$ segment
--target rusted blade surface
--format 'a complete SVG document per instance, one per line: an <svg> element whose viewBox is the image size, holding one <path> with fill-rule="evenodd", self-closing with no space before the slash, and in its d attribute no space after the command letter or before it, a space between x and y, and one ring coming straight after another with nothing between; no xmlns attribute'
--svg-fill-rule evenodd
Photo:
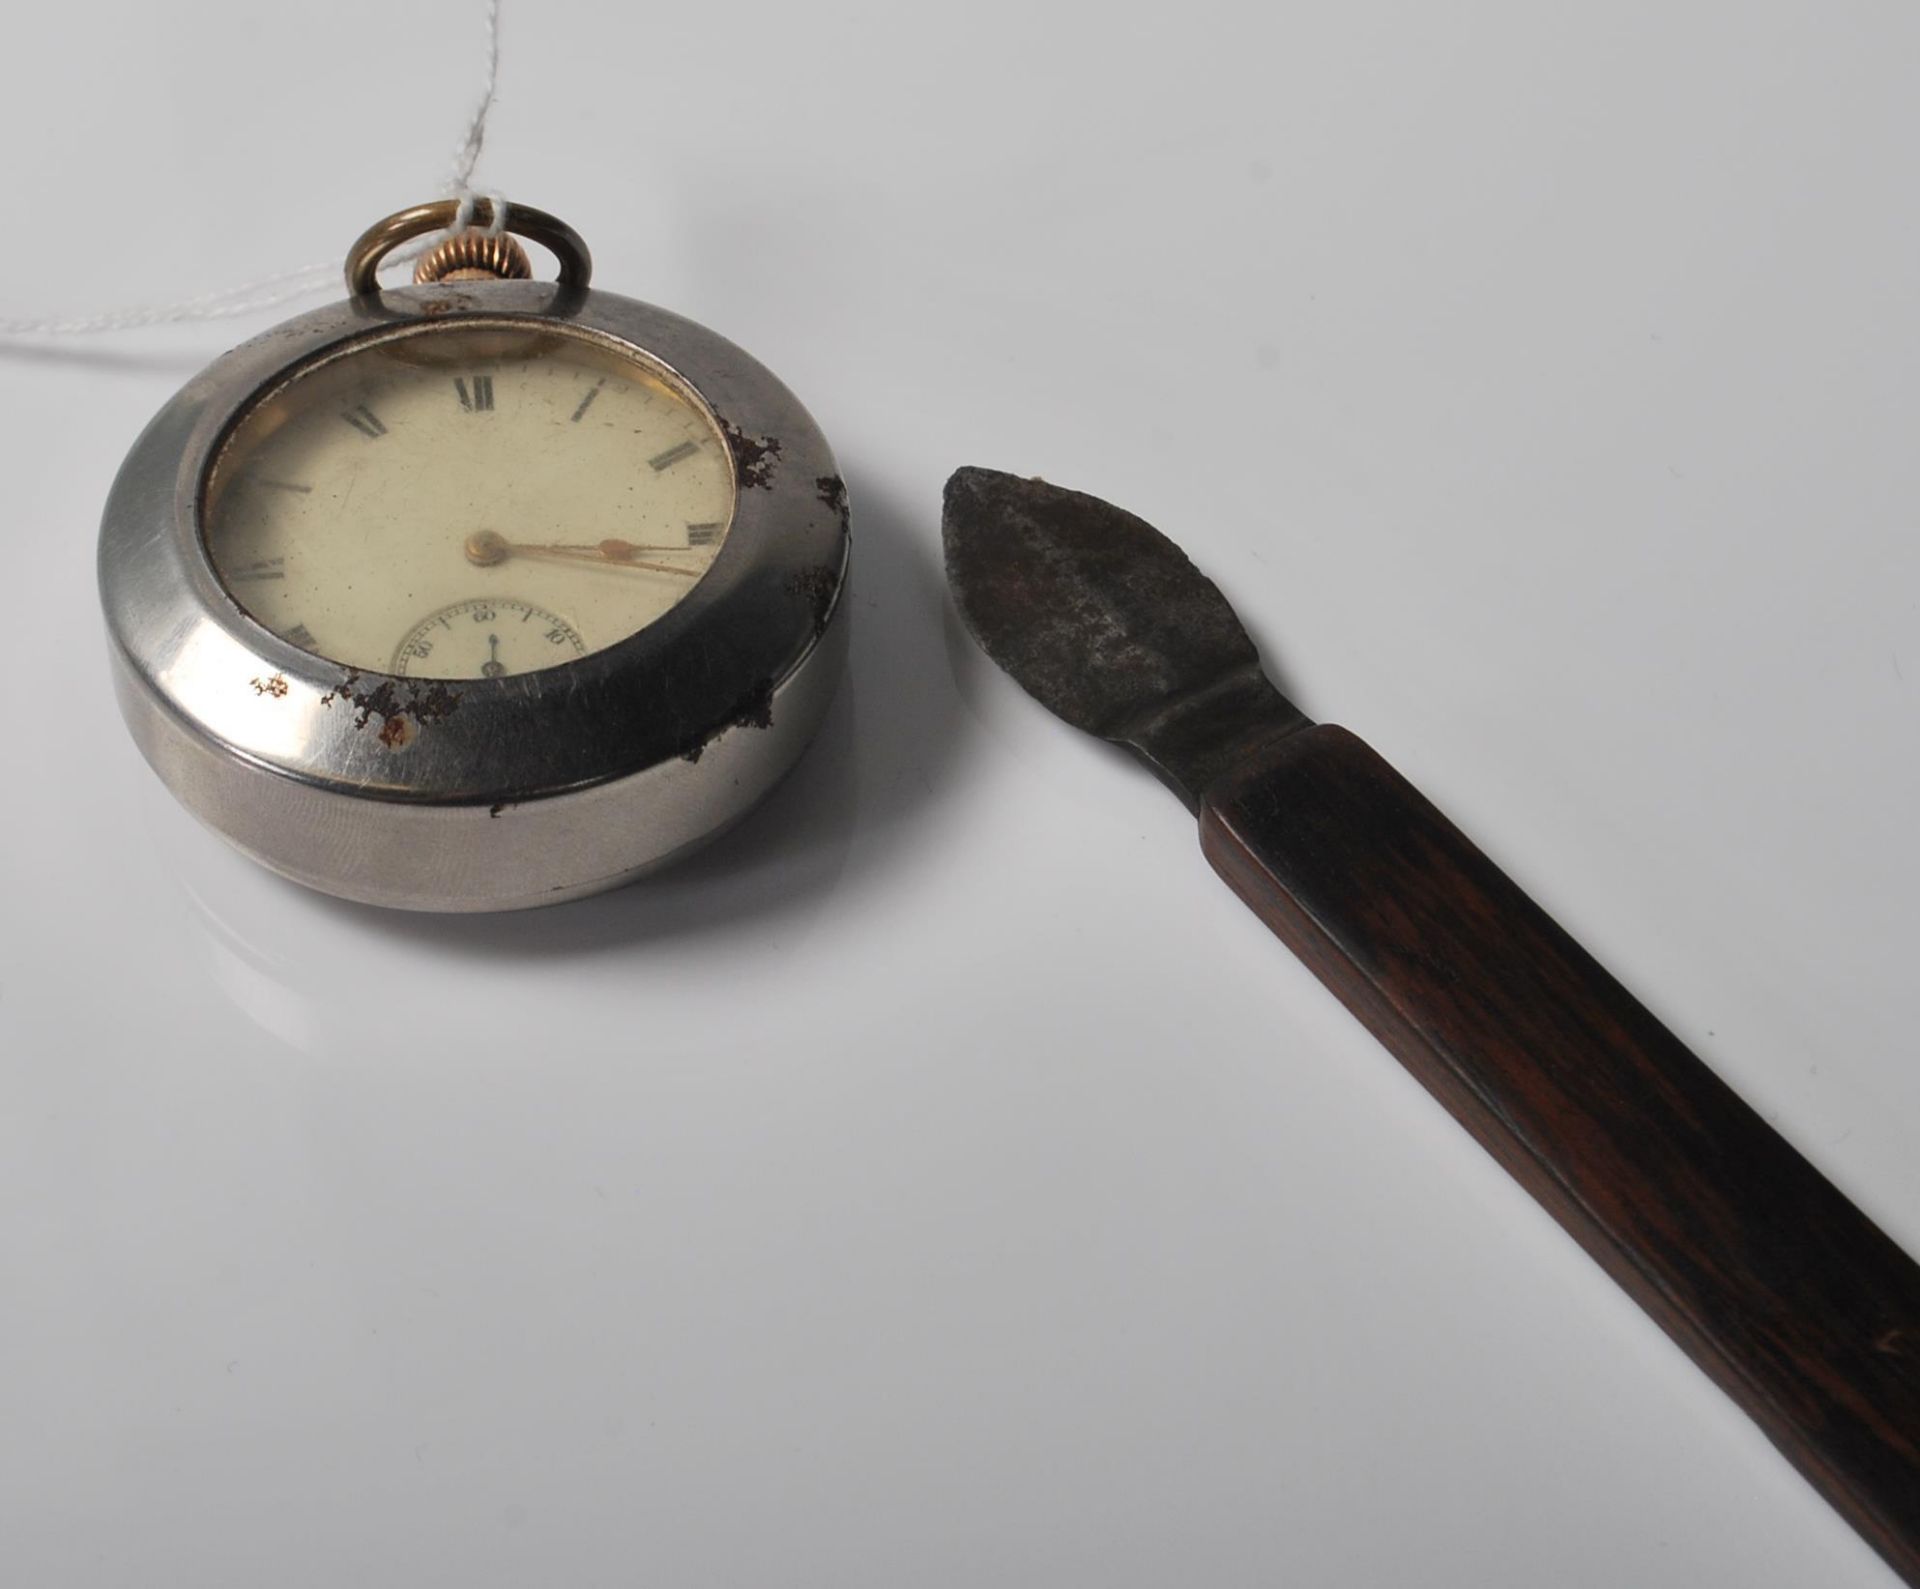
<svg viewBox="0 0 1920 1589"><path fill-rule="evenodd" d="M947 579L962 617L987 654L1048 709L1080 729L1133 748L1193 806L1202 788L1248 749L1307 722L1262 675L1254 645L1222 593L1172 541L1141 519L1091 495L992 470L966 466L947 482L943 519Z"/></svg>

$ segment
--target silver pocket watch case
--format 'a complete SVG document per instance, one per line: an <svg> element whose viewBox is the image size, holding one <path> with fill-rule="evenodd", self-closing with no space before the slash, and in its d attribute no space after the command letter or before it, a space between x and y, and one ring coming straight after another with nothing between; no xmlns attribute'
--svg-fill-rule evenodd
<svg viewBox="0 0 1920 1589"><path fill-rule="evenodd" d="M797 759L822 719L841 674L847 639L841 598L849 557L847 496L828 444L800 402L763 366L720 335L672 313L579 285L520 280L440 283L365 293L282 324L221 357L164 406L133 447L108 497L100 538L99 574L120 708L144 756L183 804L246 853L279 873L328 893L377 905L440 911L506 910L579 898L639 876L719 833L746 813ZM732 521L713 564L662 617L604 649L537 671L456 681L404 676L331 662L265 628L230 594L209 557L204 527L209 477L224 441L254 404L302 372L380 341L463 327L560 330L655 368L699 400L725 442L737 487Z"/></svg>

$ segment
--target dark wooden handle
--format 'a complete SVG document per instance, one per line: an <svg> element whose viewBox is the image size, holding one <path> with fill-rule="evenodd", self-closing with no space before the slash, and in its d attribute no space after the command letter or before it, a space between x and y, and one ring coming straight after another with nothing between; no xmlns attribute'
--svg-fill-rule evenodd
<svg viewBox="0 0 1920 1589"><path fill-rule="evenodd" d="M1920 1268L1711 1071L1386 762L1347 730L1323 725L1296 733L1207 789L1200 812L1202 845L1214 868L1483 1145L1691 1355L1910 1584L1920 1585Z"/></svg>

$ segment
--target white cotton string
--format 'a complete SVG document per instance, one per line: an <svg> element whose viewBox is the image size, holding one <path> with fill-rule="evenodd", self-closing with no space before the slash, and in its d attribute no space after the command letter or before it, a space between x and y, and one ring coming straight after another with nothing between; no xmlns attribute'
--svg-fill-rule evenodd
<svg viewBox="0 0 1920 1589"><path fill-rule="evenodd" d="M481 90L464 135L454 154L450 191L459 199L455 217L443 237L458 236L472 224L476 198L486 197L489 207L489 222L484 232L491 237L503 235L509 210L504 196L493 190L477 195L471 183L484 147L488 120L497 91L500 51L500 0L488 0L484 17L486 70ZM416 252L441 240L435 237Z"/></svg>
<svg viewBox="0 0 1920 1589"><path fill-rule="evenodd" d="M171 303L129 307L92 315L37 318L0 317L0 337L86 335L170 324L203 322L241 316L319 295L340 280L339 264L314 264ZM505 229L509 204L498 192L476 193L471 184L485 141L488 120L496 97L500 55L500 0L488 0L485 8L486 68L481 92L454 156L448 191L459 203L450 228L392 251L381 268L404 265L444 240L465 230L473 220L477 199L484 198L489 206L488 235L498 235Z"/></svg>
<svg viewBox="0 0 1920 1589"><path fill-rule="evenodd" d="M472 197L472 178L484 146L487 124L497 89L500 51L500 0L488 0L485 15L486 70L482 90L468 123L465 134L454 155L451 190L465 202Z"/></svg>
<svg viewBox="0 0 1920 1589"><path fill-rule="evenodd" d="M340 267L335 264L316 264L170 304L131 307L90 316L33 319L0 317L0 335L13 336L91 334L183 322L199 322L239 316L313 296L338 280Z"/></svg>

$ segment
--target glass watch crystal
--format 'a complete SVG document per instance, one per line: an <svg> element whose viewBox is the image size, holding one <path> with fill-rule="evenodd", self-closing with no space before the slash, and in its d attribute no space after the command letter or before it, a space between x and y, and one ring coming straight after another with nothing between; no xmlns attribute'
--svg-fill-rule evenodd
<svg viewBox="0 0 1920 1589"><path fill-rule="evenodd" d="M734 511L733 468L723 439L706 410L665 370L584 336L516 326L432 325L359 347L295 374L242 414L214 459L203 516L209 560L231 595L257 622L304 650L354 667L419 678L472 679L535 671L604 649L648 626L685 597L717 557Z"/></svg>

